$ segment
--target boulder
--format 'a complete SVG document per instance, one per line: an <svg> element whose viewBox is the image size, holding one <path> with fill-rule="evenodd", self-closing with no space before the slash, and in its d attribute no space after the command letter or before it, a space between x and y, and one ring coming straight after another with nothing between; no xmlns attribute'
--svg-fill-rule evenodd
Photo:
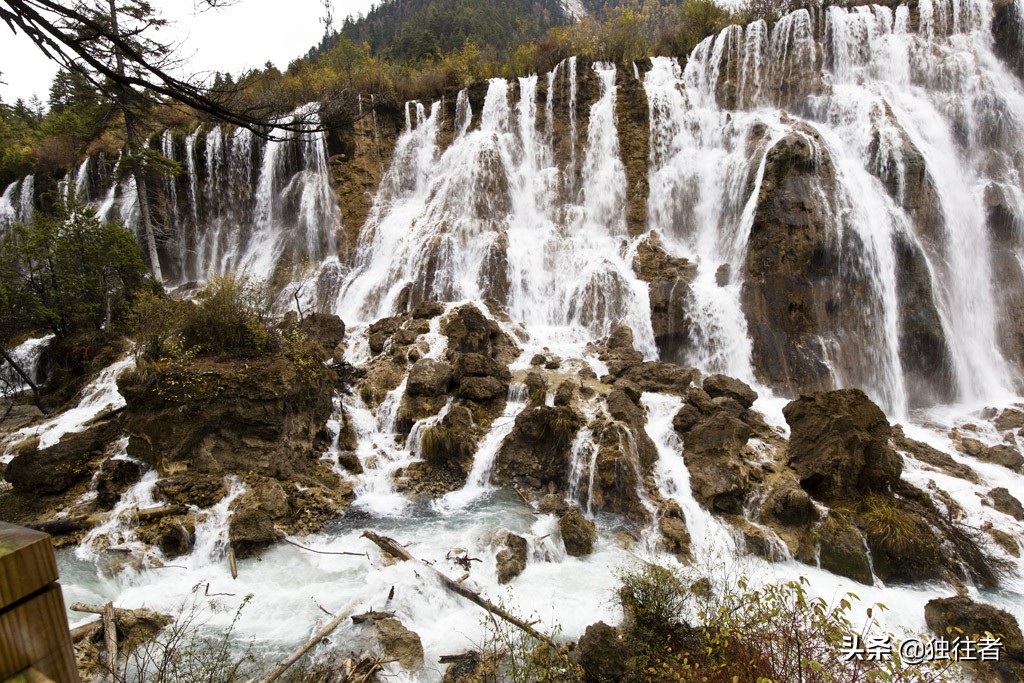
<svg viewBox="0 0 1024 683"><path fill-rule="evenodd" d="M423 396L434 397L444 395L447 391L453 375L452 367L448 363L431 359L420 359L414 363L410 370L407 382L407 392L412 396Z"/></svg>
<svg viewBox="0 0 1024 683"><path fill-rule="evenodd" d="M617 376L632 366L643 362L643 355L635 349L632 329L628 326L619 324L614 327L609 335L597 348L599 358L606 363L611 374Z"/></svg>
<svg viewBox="0 0 1024 683"><path fill-rule="evenodd" d="M542 406L524 409L517 417L512 431L503 440L496 457L491 477L492 483L501 486L520 481L535 488L552 484L561 490L566 487L570 461L570 452L573 440L583 424L583 418L572 408L561 406Z"/></svg>
<svg viewBox="0 0 1024 683"><path fill-rule="evenodd" d="M873 491L886 491L898 480L902 471L902 459L892 448L889 442L891 428L883 412L862 392L856 389L811 394L790 403L782 410L791 430L787 461L800 481L801 486L817 498L828 501L856 498Z"/></svg>
<svg viewBox="0 0 1024 683"><path fill-rule="evenodd" d="M786 479L783 484L771 490L765 498L760 510L761 519L774 525L800 527L817 521L819 517L818 511L809 494L797 485L793 479Z"/></svg>
<svg viewBox="0 0 1024 683"><path fill-rule="evenodd" d="M665 250L656 232L638 245L633 267L639 278L647 282L651 313L652 326L660 358L673 363L684 363L692 344L691 334L692 322L688 313L692 308L692 295L690 287L696 272L696 265L683 258L672 257Z"/></svg>
<svg viewBox="0 0 1024 683"><path fill-rule="evenodd" d="M552 493L544 496L540 501L538 505L538 509L541 513L548 514L553 514L559 517L568 511L569 506L561 495L556 493Z"/></svg>
<svg viewBox="0 0 1024 683"><path fill-rule="evenodd" d="M988 491L987 495L993 508L1020 521L1024 521L1024 505L1004 487L999 487Z"/></svg>
<svg viewBox="0 0 1024 683"><path fill-rule="evenodd" d="M650 361L628 367L620 376L636 385L643 392L654 392L684 396L694 382L698 381L700 374L698 370L660 361Z"/></svg>
<svg viewBox="0 0 1024 683"><path fill-rule="evenodd" d="M842 516L832 512L820 526L815 529L820 566L824 569L867 585L873 585L873 576L870 563L866 553L864 539L861 533Z"/></svg>
<svg viewBox="0 0 1024 683"><path fill-rule="evenodd" d="M141 464L134 460L119 458L110 458L100 466L95 478L97 497L97 507L104 510L110 510L115 506L121 495L133 484L139 480L145 468Z"/></svg>
<svg viewBox="0 0 1024 683"><path fill-rule="evenodd" d="M442 679L442 683L478 683L482 681L495 680L496 673L501 663L501 657L494 653L473 650L457 656L448 666Z"/></svg>
<svg viewBox="0 0 1024 683"><path fill-rule="evenodd" d="M567 554L574 556L582 556L589 555L592 551L597 538L595 525L584 517L578 509L572 507L559 521L559 528Z"/></svg>
<svg viewBox="0 0 1024 683"><path fill-rule="evenodd" d="M506 334L496 322L486 316L473 304L466 304L450 312L442 319L441 332L448 337L448 355L451 360L459 354L479 354L493 359L506 366L518 357L520 350L510 336Z"/></svg>
<svg viewBox="0 0 1024 683"><path fill-rule="evenodd" d="M1008 408L1000 413L994 421L995 427L1000 431L1019 430L1024 428L1024 411L1013 408Z"/></svg>
<svg viewBox="0 0 1024 683"><path fill-rule="evenodd" d="M459 379L467 377L488 377L495 378L506 383L511 380L512 375L507 366L489 356L478 353L467 353L458 355L454 362L455 377Z"/></svg>
<svg viewBox="0 0 1024 683"><path fill-rule="evenodd" d="M346 329L344 322L337 315L322 313L312 313L302 318L298 323L298 327L309 341L317 345L324 355L330 355L337 346L344 340Z"/></svg>
<svg viewBox="0 0 1024 683"><path fill-rule="evenodd" d="M381 645L384 650L392 659L396 660L402 668L408 671L415 671L421 669L424 663L424 653L422 643L418 634L408 629L398 620L394 618L387 618L374 621L374 625Z"/></svg>
<svg viewBox="0 0 1024 683"><path fill-rule="evenodd" d="M374 354L380 354L384 349L386 344L399 329L403 320L402 316L394 316L381 319L371 324L368 329L368 340L371 352Z"/></svg>
<svg viewBox="0 0 1024 683"><path fill-rule="evenodd" d="M982 673L985 680L996 680L1007 683L1024 679L1024 638L1016 618L1008 612L991 605L976 602L965 596L933 599L925 605L925 620L929 629L938 636L952 640L962 633L964 638L981 638L987 631L1002 640L1002 649L998 662L974 662L977 672Z"/></svg>
<svg viewBox="0 0 1024 683"><path fill-rule="evenodd" d="M751 408L759 395L748 385L740 380L720 374L714 374L705 378L703 382L703 390L713 399L720 397L727 397L734 400L745 409Z"/></svg>
<svg viewBox="0 0 1024 683"><path fill-rule="evenodd" d="M658 521L658 528L663 538L665 549L681 558L688 558L690 551L691 537L685 521L685 516L680 506L674 501L670 501L664 508L662 515Z"/></svg>
<svg viewBox="0 0 1024 683"><path fill-rule="evenodd" d="M572 654L572 658L582 669L586 683L601 683L605 681L621 681L629 671L628 662L633 655L632 647L621 631L602 622L598 622L588 626Z"/></svg>
<svg viewBox="0 0 1024 683"><path fill-rule="evenodd" d="M39 495L49 495L62 493L93 475L93 462L103 457L109 446L117 437L117 427L115 422L107 421L81 432L65 434L57 444L42 450L37 450L38 442L34 440L16 448L18 453L8 465L3 477L13 486L15 491Z"/></svg>
<svg viewBox="0 0 1024 683"><path fill-rule="evenodd" d="M494 377L464 377L459 384L457 392L459 397L469 400L476 401L486 401L506 395L508 390L508 385L500 381Z"/></svg>
<svg viewBox="0 0 1024 683"><path fill-rule="evenodd" d="M752 434L751 428L740 420L723 413L719 413L703 419L687 433L684 439L684 460L690 473L690 484L694 495L700 502L713 511L737 514L742 512L744 502L751 487L751 469L746 460L745 446Z"/></svg>
<svg viewBox="0 0 1024 683"><path fill-rule="evenodd" d="M509 582L525 570L528 554L528 544L526 539L513 533L502 530L496 539L503 547L496 556L498 582L504 584Z"/></svg>

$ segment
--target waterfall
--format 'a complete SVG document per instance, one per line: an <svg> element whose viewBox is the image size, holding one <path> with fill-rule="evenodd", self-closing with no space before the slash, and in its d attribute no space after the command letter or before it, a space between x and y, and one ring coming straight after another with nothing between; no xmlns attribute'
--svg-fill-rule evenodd
<svg viewBox="0 0 1024 683"><path fill-rule="evenodd" d="M30 378L33 382L38 384L41 380L40 361L43 353L48 347L55 335L49 334L41 337L28 339L10 351L10 355L14 361ZM15 391L23 391L29 388L20 375L0 359L0 384L4 384Z"/></svg>
<svg viewBox="0 0 1024 683"><path fill-rule="evenodd" d="M35 208L35 178L32 174L8 185L0 196L0 238L2 238L7 228L15 223L26 223L31 221Z"/></svg>

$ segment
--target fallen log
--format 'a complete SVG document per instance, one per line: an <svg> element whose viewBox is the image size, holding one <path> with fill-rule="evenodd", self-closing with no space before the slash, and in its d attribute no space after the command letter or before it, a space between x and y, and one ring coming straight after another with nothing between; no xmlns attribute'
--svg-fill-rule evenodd
<svg viewBox="0 0 1024 683"><path fill-rule="evenodd" d="M559 645L550 637L536 630L529 624L496 605L476 592L458 583L426 562L420 561L423 565L433 572L447 589L467 599L490 613L499 617L553 648L558 649ZM403 546L393 539L367 530L361 535L376 544L381 550L395 558L404 561L418 561Z"/></svg>
<svg viewBox="0 0 1024 683"><path fill-rule="evenodd" d="M265 676L255 683L270 683L276 680L282 675L296 662L300 659L311 649L328 635L353 613L354 607L350 606L342 611L311 638L296 650Z"/></svg>
<svg viewBox="0 0 1024 683"><path fill-rule="evenodd" d="M103 607L102 621L103 625L105 650L107 655L107 664L109 671L109 680L117 683L118 677L117 673L118 669L118 651L117 634L115 622L115 611L112 602L108 602Z"/></svg>
<svg viewBox="0 0 1024 683"><path fill-rule="evenodd" d="M95 631L99 629L102 619L98 619L71 629L70 634L72 642L77 643L92 635Z"/></svg>
<svg viewBox="0 0 1024 683"><path fill-rule="evenodd" d="M233 579L237 579L238 575L238 571L235 551L233 546L229 546L227 556L229 567L230 573Z"/></svg>

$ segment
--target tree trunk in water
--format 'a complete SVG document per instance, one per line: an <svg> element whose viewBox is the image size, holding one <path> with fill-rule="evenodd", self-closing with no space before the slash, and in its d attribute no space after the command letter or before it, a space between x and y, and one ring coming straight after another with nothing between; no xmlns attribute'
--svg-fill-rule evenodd
<svg viewBox="0 0 1024 683"><path fill-rule="evenodd" d="M40 393L38 387L28 374L26 373L7 351L0 345L0 355L31 389L33 393L34 401L35 405L44 413L46 412L42 405Z"/></svg>

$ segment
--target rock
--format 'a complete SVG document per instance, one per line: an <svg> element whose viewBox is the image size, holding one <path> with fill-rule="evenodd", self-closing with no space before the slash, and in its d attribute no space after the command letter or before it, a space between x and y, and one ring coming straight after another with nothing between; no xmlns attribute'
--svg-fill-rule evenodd
<svg viewBox="0 0 1024 683"><path fill-rule="evenodd" d="M571 445L578 431L583 425L583 418L570 407L539 406L525 409L516 417L514 428L503 441L497 454L491 477L492 484L503 486L521 480L535 489L552 483L560 490L567 486Z"/></svg>
<svg viewBox="0 0 1024 683"><path fill-rule="evenodd" d="M155 485L156 491L163 500L170 504L183 505L194 505L202 509L213 507L227 495L228 489L222 476L208 475L188 473L168 476L158 480Z"/></svg>
<svg viewBox="0 0 1024 683"><path fill-rule="evenodd" d="M441 683L479 683L483 681L496 680L496 673L500 665L501 657L489 652L485 653L474 650L461 655L447 667Z"/></svg>
<svg viewBox="0 0 1024 683"><path fill-rule="evenodd" d="M616 325L608 336L598 348L598 357L607 364L612 375L618 375L630 367L643 362L643 355L635 350L632 329L625 325Z"/></svg>
<svg viewBox="0 0 1024 683"><path fill-rule="evenodd" d="M658 522L658 527L663 537L666 549L681 558L689 557L691 538L685 520L685 516L678 503L671 501L666 505L662 515Z"/></svg>
<svg viewBox="0 0 1024 683"><path fill-rule="evenodd" d="M420 454L434 470L441 470L455 475L457 479L464 482L472 466L472 459L478 437L471 412L463 405L454 405L438 423L424 430L421 435Z"/></svg>
<svg viewBox="0 0 1024 683"><path fill-rule="evenodd" d="M589 625L571 655L583 670L587 683L597 683L622 680L629 671L627 663L633 655L632 649L622 632L602 622Z"/></svg>
<svg viewBox="0 0 1024 683"><path fill-rule="evenodd" d="M801 486L817 498L827 501L855 498L873 491L886 491L898 480L902 471L902 459L889 444L891 428L883 412L860 390L848 389L804 396L788 404L782 411L791 430L787 461L800 481Z"/></svg>
<svg viewBox="0 0 1024 683"><path fill-rule="evenodd" d="M644 468L635 449L630 447L635 441L629 428L623 422L600 422L590 426L596 437L597 456L592 459L593 470L588 476L594 483L589 489L591 496L587 506L593 510L618 514L641 526L651 524L650 513L643 503L638 492L641 482L637 476Z"/></svg>
<svg viewBox="0 0 1024 683"><path fill-rule="evenodd" d="M554 405L567 407L572 406L576 399L576 384L571 380L564 380L557 387L554 398Z"/></svg>
<svg viewBox="0 0 1024 683"><path fill-rule="evenodd" d="M564 545L567 553L572 556L584 556L590 554L597 539L596 529L593 523L586 519L578 509L572 507L559 521L559 527Z"/></svg>
<svg viewBox="0 0 1024 683"><path fill-rule="evenodd" d="M93 472L91 464L102 457L117 436L117 426L115 422L107 421L81 432L65 434L57 444L42 450L37 450L38 442L34 441L18 448L18 453L8 465L3 477L13 486L15 491L39 495L49 495L62 493L91 476Z"/></svg>
<svg viewBox="0 0 1024 683"><path fill-rule="evenodd" d="M538 510L545 514L553 514L559 517L568 511L569 506L561 495L556 493L552 493L544 496L540 501L538 505Z"/></svg>
<svg viewBox="0 0 1024 683"><path fill-rule="evenodd" d="M994 675L996 680L1008 682L1022 680L1024 676L1024 638L1017 620L1008 612L991 605L976 602L965 596L932 599L925 605L925 620L929 629L937 635L951 640L962 633L964 638L981 638L987 632L1001 639L1003 648L998 662L977 662L973 665L985 675L985 681Z"/></svg>
<svg viewBox="0 0 1024 683"><path fill-rule="evenodd" d="M450 359L459 354L480 354L498 361L506 366L518 357L520 350L513 340L501 328L496 322L485 316L474 304L466 304L450 312L442 319L441 330L449 339L448 354Z"/></svg>
<svg viewBox="0 0 1024 683"><path fill-rule="evenodd" d="M237 555L241 558L252 556L261 549L279 539L282 535L275 527L272 519L266 511L256 506L238 509L232 514L229 524L229 537L236 551Z"/></svg>
<svg viewBox="0 0 1024 683"><path fill-rule="evenodd" d="M338 345L344 340L346 329L344 322L337 315L321 313L312 313L302 318L298 323L298 327L309 340L320 348L324 356L329 356Z"/></svg>
<svg viewBox="0 0 1024 683"><path fill-rule="evenodd" d="M452 379L453 373L452 368L448 363L431 359L422 359L415 362L410 370L407 385L407 392L413 396L427 396L434 397L443 395L447 392L448 386Z"/></svg>
<svg viewBox="0 0 1024 683"><path fill-rule="evenodd" d="M1015 558L1019 558L1021 554L1020 550L1020 546L1015 536L994 527L988 522L982 525L982 530L989 534L993 541L1010 555Z"/></svg>
<svg viewBox="0 0 1024 683"><path fill-rule="evenodd" d="M543 366L546 362L546 358L544 354L535 354L532 358L530 364L531 366L536 367Z"/></svg>
<svg viewBox="0 0 1024 683"><path fill-rule="evenodd" d="M413 319L432 319L444 313L445 309L444 304L434 301L422 301L414 307L411 312Z"/></svg>
<svg viewBox="0 0 1024 683"><path fill-rule="evenodd" d="M424 653L422 643L419 635L408 629L398 620L394 618L386 618L374 622L378 637L384 650L392 659L397 660L400 666L407 671L415 671L422 668L424 661Z"/></svg>
<svg viewBox="0 0 1024 683"><path fill-rule="evenodd" d="M873 577L862 534L844 518L832 512L820 526L815 530L821 567L835 574L846 577L867 585L873 585Z"/></svg>
<svg viewBox="0 0 1024 683"><path fill-rule="evenodd" d="M508 390L508 385L504 384L494 377L465 377L459 382L458 393L459 397L475 401L485 401L505 395Z"/></svg>
<svg viewBox="0 0 1024 683"><path fill-rule="evenodd" d="M528 554L528 544L525 538L507 531L500 532L496 540L505 547L498 552L496 557L498 582L504 584L509 582L525 570Z"/></svg>
<svg viewBox="0 0 1024 683"><path fill-rule="evenodd" d="M692 322L688 313L692 308L692 295L690 287L696 273L696 266L685 259L672 257L665 251L657 233L652 233L650 237L639 243L632 266L639 278L647 282L650 304L652 326L660 358L675 363L684 363L692 345L691 334Z"/></svg>
<svg viewBox="0 0 1024 683"><path fill-rule="evenodd" d="M738 419L719 413L700 421L684 438L684 459L690 474L690 486L696 498L712 511L738 514L742 512L743 503L751 486L750 476L751 471L746 459L744 448L752 434L751 428Z"/></svg>
<svg viewBox="0 0 1024 683"><path fill-rule="evenodd" d="M702 413L690 404L684 404L673 418L673 427L679 434L684 436L695 426L699 423L702 418Z"/></svg>
<svg viewBox="0 0 1024 683"><path fill-rule="evenodd" d="M693 383L699 380L700 372L694 369L659 361L653 361L630 366L619 376L635 385L643 392L655 392L669 394L684 397Z"/></svg>
<svg viewBox="0 0 1024 683"><path fill-rule="evenodd" d="M133 460L117 458L111 458L102 464L95 478L97 497L97 507L104 510L111 510L116 504L120 497L129 487L140 479L144 469L141 464Z"/></svg>
<svg viewBox="0 0 1024 683"><path fill-rule="evenodd" d="M760 511L761 519L767 522L774 522L782 526L804 526L818 520L819 514L809 494L797 485L795 481L787 479L784 484L772 490L766 497Z"/></svg>
<svg viewBox="0 0 1024 683"><path fill-rule="evenodd" d="M1018 430L1024 427L1024 411L1012 408L1005 409L995 420L994 425L999 431Z"/></svg>
<svg viewBox="0 0 1024 683"><path fill-rule="evenodd" d="M968 466L960 464L949 455L926 444L906 437L901 426L897 425L892 428L892 444L898 450L934 468L951 476L957 477L973 483L979 483L980 481L976 472Z"/></svg>
<svg viewBox="0 0 1024 683"><path fill-rule="evenodd" d="M740 380L716 373L704 379L703 384L704 391L713 399L720 397L732 398L745 409L751 408L758 396L756 392L746 384Z"/></svg>
<svg viewBox="0 0 1024 683"><path fill-rule="evenodd" d="M386 344L399 329L403 320L400 315L381 319L371 324L368 329L368 340L371 352L374 354L380 354L384 349Z"/></svg>
<svg viewBox="0 0 1024 683"><path fill-rule="evenodd" d="M118 385L128 404L122 416L123 430L129 438L127 453L165 474L184 471L223 475L229 473L256 473L270 478L290 481L303 478L320 460L320 455L329 445L323 429L333 411L334 374L324 366L301 367L282 355L236 360L199 359L183 365L170 366L141 380L137 375L123 376Z"/></svg>
<svg viewBox="0 0 1024 683"><path fill-rule="evenodd" d="M456 378L473 377L491 377L506 383L511 380L512 375L506 366L489 356L477 353L460 354L455 360L454 367Z"/></svg>
<svg viewBox="0 0 1024 683"><path fill-rule="evenodd" d="M987 495L991 502L992 507L998 511L1010 516L1019 521L1024 521L1024 505L1016 498L1004 487L999 487L988 491Z"/></svg>
<svg viewBox="0 0 1024 683"><path fill-rule="evenodd" d="M528 392L528 407L537 407L545 405L547 390L547 383L542 374L535 371L531 371L526 374L525 382Z"/></svg>
<svg viewBox="0 0 1024 683"><path fill-rule="evenodd" d="M984 461L1003 466L1016 472L1020 472L1024 471L1024 458L1018 450L1010 445L1000 444L983 449L976 457Z"/></svg>

